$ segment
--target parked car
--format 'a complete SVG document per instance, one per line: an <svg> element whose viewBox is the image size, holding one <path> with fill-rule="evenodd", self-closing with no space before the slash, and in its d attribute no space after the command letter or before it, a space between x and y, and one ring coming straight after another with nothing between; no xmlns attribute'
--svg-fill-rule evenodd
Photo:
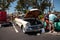
<svg viewBox="0 0 60 40"><path fill-rule="evenodd" d="M0 27L5 26L3 27L8 26L13 24L10 22L6 11L1 11L0 9Z"/></svg>
<svg viewBox="0 0 60 40"><path fill-rule="evenodd" d="M41 28L43 28L43 27L42 23L38 20L34 18L24 18L23 20L21 19L16 18L15 20L16 24L18 24L24 33L29 32L40 32Z"/></svg>
<svg viewBox="0 0 60 40"><path fill-rule="evenodd" d="M40 32L40 31L43 26L41 21L39 20L38 19L39 14L40 16L40 11L37 9L30 9L32 10L28 10L30 11L26 13L23 19L22 20L19 16L19 18L15 18L16 25L17 23L21 28L24 33L29 32Z"/></svg>

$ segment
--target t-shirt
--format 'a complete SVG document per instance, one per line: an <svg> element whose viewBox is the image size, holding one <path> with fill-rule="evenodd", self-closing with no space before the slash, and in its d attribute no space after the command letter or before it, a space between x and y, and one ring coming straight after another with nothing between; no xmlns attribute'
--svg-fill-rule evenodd
<svg viewBox="0 0 60 40"><path fill-rule="evenodd" d="M55 22L54 21L54 19L58 17L54 14L50 14L49 17L49 21Z"/></svg>

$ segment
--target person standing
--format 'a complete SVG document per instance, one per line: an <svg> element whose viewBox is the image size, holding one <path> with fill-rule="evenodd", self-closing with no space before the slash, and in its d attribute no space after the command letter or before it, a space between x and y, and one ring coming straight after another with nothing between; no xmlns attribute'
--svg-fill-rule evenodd
<svg viewBox="0 0 60 40"><path fill-rule="evenodd" d="M46 15L45 13L45 17L43 18L45 18L46 26L45 31L49 32L47 31L49 31L49 15L51 12L50 10Z"/></svg>
<svg viewBox="0 0 60 40"><path fill-rule="evenodd" d="M53 12L49 14L49 33L58 33L54 31L54 19L58 17L53 13L55 12Z"/></svg>

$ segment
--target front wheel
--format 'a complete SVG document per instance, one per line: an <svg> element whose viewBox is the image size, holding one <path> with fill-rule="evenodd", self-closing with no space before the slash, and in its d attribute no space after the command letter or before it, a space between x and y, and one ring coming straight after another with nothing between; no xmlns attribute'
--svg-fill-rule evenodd
<svg viewBox="0 0 60 40"><path fill-rule="evenodd" d="M23 33L26 33L24 28L22 24L21 26L21 29Z"/></svg>
<svg viewBox="0 0 60 40"><path fill-rule="evenodd" d="M21 29L23 29L23 25L21 25Z"/></svg>
<svg viewBox="0 0 60 40"><path fill-rule="evenodd" d="M26 33L25 29L23 28L22 27L22 32L25 33Z"/></svg>

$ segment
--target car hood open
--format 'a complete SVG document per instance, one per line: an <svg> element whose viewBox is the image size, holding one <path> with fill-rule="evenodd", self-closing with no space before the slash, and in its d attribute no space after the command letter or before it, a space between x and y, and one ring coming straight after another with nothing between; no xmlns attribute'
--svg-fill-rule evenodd
<svg viewBox="0 0 60 40"><path fill-rule="evenodd" d="M24 17L27 18L38 18L38 16L40 13L41 12L37 9L30 9L32 10L28 11Z"/></svg>

